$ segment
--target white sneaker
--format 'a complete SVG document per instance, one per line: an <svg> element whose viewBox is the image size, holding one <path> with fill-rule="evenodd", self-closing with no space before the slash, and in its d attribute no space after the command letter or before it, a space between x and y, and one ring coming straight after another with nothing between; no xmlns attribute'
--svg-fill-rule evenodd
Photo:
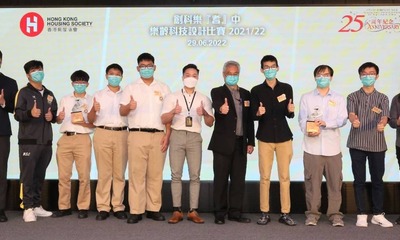
<svg viewBox="0 0 400 240"><path fill-rule="evenodd" d="M361 227L368 227L368 224L367 219L368 215L364 214L359 214L358 216L357 214L357 219L356 226Z"/></svg>
<svg viewBox="0 0 400 240"><path fill-rule="evenodd" d="M26 222L33 222L37 221L36 214L35 216L34 210L33 208L29 208L29 209L24 210L23 216L23 220Z"/></svg>
<svg viewBox="0 0 400 240"><path fill-rule="evenodd" d="M381 225L379 226L386 227L393 227L393 224L386 219L384 215L386 214L384 213L381 214L372 216L371 223Z"/></svg>
<svg viewBox="0 0 400 240"><path fill-rule="evenodd" d="M49 211L44 210L42 206L38 206L40 207L35 207L33 210L36 217L49 217L53 215L53 213Z"/></svg>

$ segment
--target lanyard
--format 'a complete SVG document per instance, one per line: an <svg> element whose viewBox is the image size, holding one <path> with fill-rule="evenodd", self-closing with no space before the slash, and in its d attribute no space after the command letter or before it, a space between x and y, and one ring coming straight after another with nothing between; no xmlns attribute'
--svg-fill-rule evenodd
<svg viewBox="0 0 400 240"><path fill-rule="evenodd" d="M190 110L192 106L197 92L195 91L193 96L192 101L190 105L191 106L189 106L186 98L183 92L183 88L181 91L185 101L186 106L188 111L188 115L190 115Z"/></svg>

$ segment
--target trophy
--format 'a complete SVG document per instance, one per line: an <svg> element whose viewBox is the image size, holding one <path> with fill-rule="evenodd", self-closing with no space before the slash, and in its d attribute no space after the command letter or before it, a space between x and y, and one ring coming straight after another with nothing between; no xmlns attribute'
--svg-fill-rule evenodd
<svg viewBox="0 0 400 240"><path fill-rule="evenodd" d="M71 122L75 124L79 123L83 123L85 122L82 111L82 105L83 105L81 100L77 98L71 112Z"/></svg>
<svg viewBox="0 0 400 240"><path fill-rule="evenodd" d="M307 121L306 124L306 132L309 133L318 133L320 132L320 128L315 121L316 120L321 118L322 117L322 113L320 112L318 107L315 107L314 110L314 112L309 116Z"/></svg>

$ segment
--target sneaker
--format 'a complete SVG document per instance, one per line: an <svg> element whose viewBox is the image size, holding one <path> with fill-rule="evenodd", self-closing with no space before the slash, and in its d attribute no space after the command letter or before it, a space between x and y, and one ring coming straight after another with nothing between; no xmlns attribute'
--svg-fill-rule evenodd
<svg viewBox="0 0 400 240"><path fill-rule="evenodd" d="M305 225L308 226L316 226L318 221L316 217L313 215L308 215L305 221Z"/></svg>
<svg viewBox="0 0 400 240"><path fill-rule="evenodd" d="M367 217L369 217L365 214L359 214L358 216L357 214L357 219L356 226L361 227L368 227Z"/></svg>
<svg viewBox="0 0 400 240"><path fill-rule="evenodd" d="M49 211L44 210L42 206L38 206L40 207L35 207L33 210L36 217L49 217L53 215L53 213Z"/></svg>
<svg viewBox="0 0 400 240"><path fill-rule="evenodd" d="M23 220L26 222L33 222L37 221L37 218L34 212L34 209L32 208L28 208L30 209L25 209L23 215Z"/></svg>
<svg viewBox="0 0 400 240"><path fill-rule="evenodd" d="M344 223L341 216L337 215L335 215L331 221L332 221L332 226L337 227L344 227Z"/></svg>
<svg viewBox="0 0 400 240"><path fill-rule="evenodd" d="M265 212L262 212L261 216L260 217L257 221L257 224L260 225L264 225L268 224L271 220L269 214Z"/></svg>
<svg viewBox="0 0 400 240"><path fill-rule="evenodd" d="M280 224L281 223L283 223L289 226L295 226L297 223L293 220L289 214L286 213L282 213L279 219Z"/></svg>
<svg viewBox="0 0 400 240"><path fill-rule="evenodd" d="M381 225L379 226L386 227L393 227L393 224L386 219L384 215L386 214L384 213L380 213L382 214L375 215L372 217L371 222L371 223Z"/></svg>

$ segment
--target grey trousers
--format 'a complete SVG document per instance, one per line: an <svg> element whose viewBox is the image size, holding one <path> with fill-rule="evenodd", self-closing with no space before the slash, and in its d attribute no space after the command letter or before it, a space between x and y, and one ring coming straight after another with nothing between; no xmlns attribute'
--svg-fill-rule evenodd
<svg viewBox="0 0 400 240"><path fill-rule="evenodd" d="M181 207L182 185L182 175L185 157L187 160L190 182L189 188L190 194L190 208L196 209L198 208L198 204L200 188L200 177L202 153L202 138L200 134L193 132L176 130L172 129L170 138L169 157L171 172L171 188L173 204L173 207Z"/></svg>
<svg viewBox="0 0 400 240"><path fill-rule="evenodd" d="M316 216L317 220L321 214L319 210L321 205L321 191L322 177L325 176L328 192L328 203L327 216L331 217L335 215L343 215L340 210L342 199L341 191L342 183L342 154L340 153L334 156L326 156L314 155L304 152L304 167L305 189L306 203L307 207L306 216L311 214Z"/></svg>

